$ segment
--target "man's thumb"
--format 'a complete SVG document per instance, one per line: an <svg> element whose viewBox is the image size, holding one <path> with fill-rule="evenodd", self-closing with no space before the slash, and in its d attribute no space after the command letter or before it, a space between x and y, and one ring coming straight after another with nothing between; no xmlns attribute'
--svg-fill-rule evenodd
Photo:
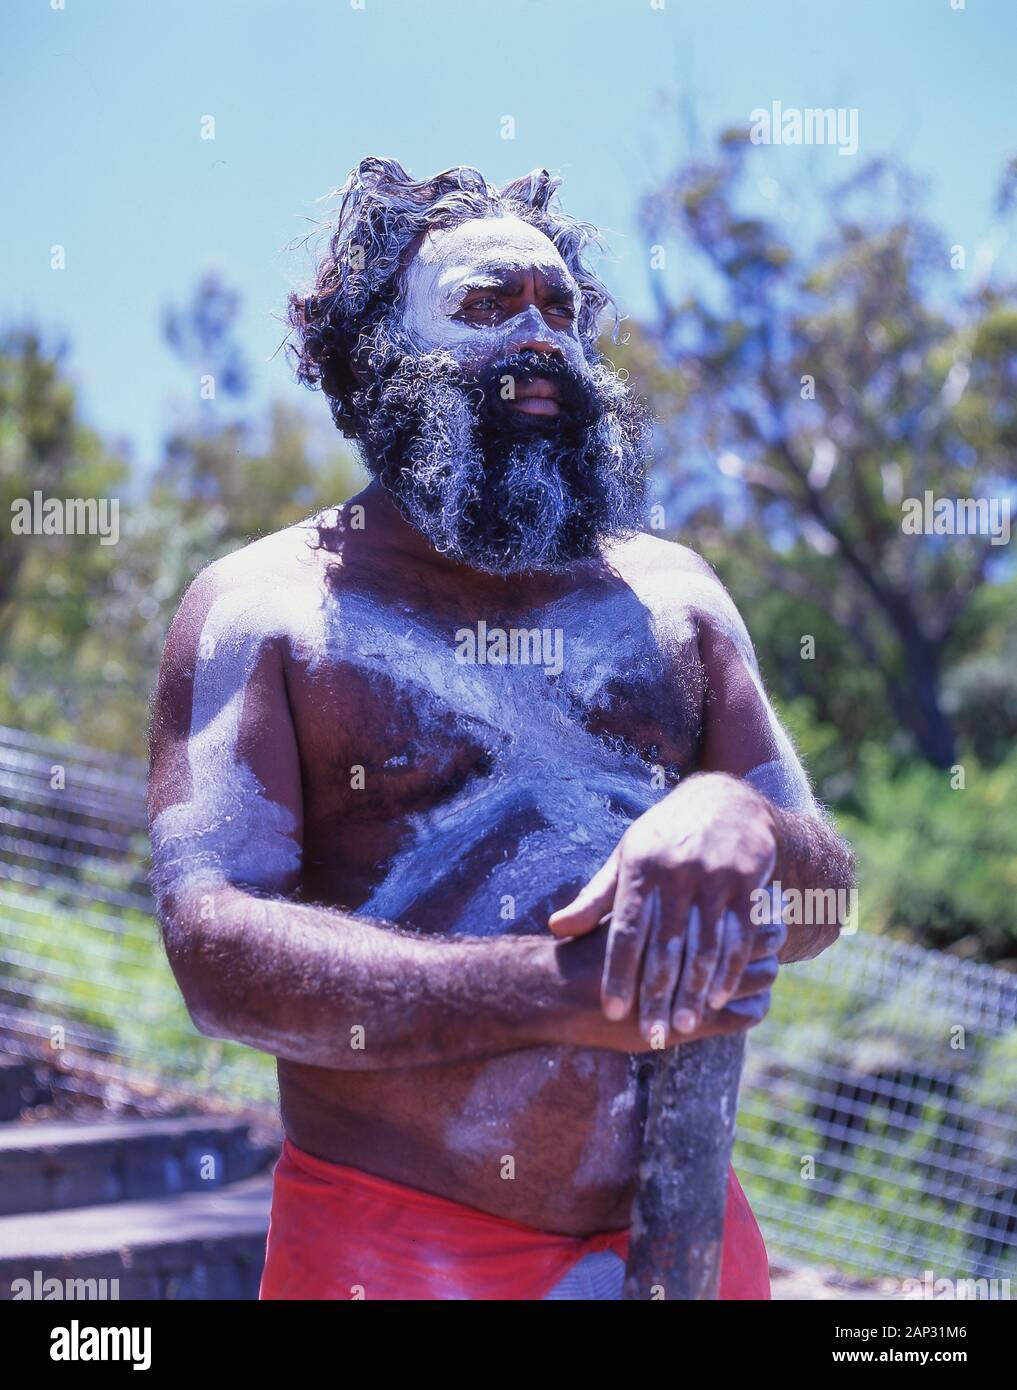
<svg viewBox="0 0 1017 1390"><path fill-rule="evenodd" d="M593 929L609 911L613 903L618 874L618 856L616 850L569 904L553 913L548 921L549 928L556 936L567 937L584 935Z"/></svg>

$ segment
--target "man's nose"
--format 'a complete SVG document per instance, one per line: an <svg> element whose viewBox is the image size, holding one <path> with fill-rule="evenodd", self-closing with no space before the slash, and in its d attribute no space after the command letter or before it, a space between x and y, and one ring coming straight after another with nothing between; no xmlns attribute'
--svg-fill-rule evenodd
<svg viewBox="0 0 1017 1390"><path fill-rule="evenodd" d="M531 305L513 321L509 342L509 346L513 352L531 351L549 356L564 357L561 348L554 340L555 335L546 323L540 311L535 305Z"/></svg>

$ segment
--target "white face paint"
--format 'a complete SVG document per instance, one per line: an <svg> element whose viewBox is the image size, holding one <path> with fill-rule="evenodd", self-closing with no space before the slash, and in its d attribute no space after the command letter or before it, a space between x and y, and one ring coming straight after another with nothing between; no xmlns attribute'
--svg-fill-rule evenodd
<svg viewBox="0 0 1017 1390"><path fill-rule="evenodd" d="M526 343L541 342L558 349L568 363L585 372L587 366L578 332L580 289L550 238L515 216L471 219L454 227L429 231L407 268L403 285L402 318L403 328L419 351L447 350L464 366L474 370L509 356ZM492 325L467 322L458 317L468 296L471 302L497 292L532 271L561 286L573 309L573 316L544 314L533 304L507 321Z"/></svg>

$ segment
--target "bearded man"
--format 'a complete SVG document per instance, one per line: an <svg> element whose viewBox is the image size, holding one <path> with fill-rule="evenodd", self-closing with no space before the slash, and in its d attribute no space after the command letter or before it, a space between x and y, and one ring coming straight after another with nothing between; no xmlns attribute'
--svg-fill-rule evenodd
<svg viewBox="0 0 1017 1390"><path fill-rule="evenodd" d="M754 908L765 885L828 890L850 885L850 855L818 809L801 766L765 695L746 628L712 570L688 550L640 531L650 421L596 346L608 294L582 261L592 230L561 213L546 171L497 189L466 167L417 183L393 160L366 159L349 178L313 291L290 302L300 379L325 391L337 426L357 443L374 480L352 500L211 565L189 589L168 637L154 711L150 801L155 883L168 954L196 1027L276 1056L286 1144L275 1174L263 1298L618 1298L639 1154L643 1077L652 1048L752 1027L764 1017L779 963L813 956L837 936L837 926L785 926ZM765 1248L734 1173L730 1174L720 1297L768 1298Z"/></svg>

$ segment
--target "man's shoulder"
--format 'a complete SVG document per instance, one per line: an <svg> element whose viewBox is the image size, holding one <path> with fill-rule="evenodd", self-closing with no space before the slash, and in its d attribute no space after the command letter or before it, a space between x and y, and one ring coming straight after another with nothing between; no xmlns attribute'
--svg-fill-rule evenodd
<svg viewBox="0 0 1017 1390"><path fill-rule="evenodd" d="M200 572L194 583L219 592L249 585L265 587L282 579L299 580L310 567L313 542L310 525L306 522L301 522L250 542L211 563Z"/></svg>
<svg viewBox="0 0 1017 1390"><path fill-rule="evenodd" d="M673 584L675 593L693 593L697 590L725 592L716 573L706 560L689 547L649 532L640 532L614 545L609 556L610 563L626 579L646 578Z"/></svg>
<svg viewBox="0 0 1017 1390"><path fill-rule="evenodd" d="M182 598L172 627L179 638L196 638L212 619L217 629L227 625L235 635L248 634L252 636L285 635L304 598L312 603L311 590L317 571L312 539L306 523L300 523L251 542L206 565L196 576Z"/></svg>
<svg viewBox="0 0 1017 1390"><path fill-rule="evenodd" d="M692 548L647 532L642 532L620 544L610 555L611 564L637 595L650 602L650 606L685 613L699 631L707 630L736 641L739 646L750 647L748 635L733 599L710 564Z"/></svg>

